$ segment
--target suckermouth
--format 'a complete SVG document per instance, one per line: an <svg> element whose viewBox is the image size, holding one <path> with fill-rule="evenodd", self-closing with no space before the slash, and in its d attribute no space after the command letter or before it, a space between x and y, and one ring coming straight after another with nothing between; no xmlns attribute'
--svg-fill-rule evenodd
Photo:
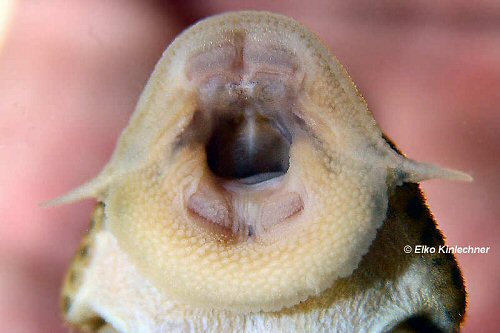
<svg viewBox="0 0 500 333"><path fill-rule="evenodd" d="M433 178L471 180L467 174L408 159L389 144L345 70L314 34L293 20L269 13L246 12L221 15L202 21L180 35L163 54L143 92L127 128L123 131L110 162L95 179L51 203L63 203L93 197L99 201L98 222L84 245L93 254L84 260L75 259L73 272L86 271L77 287L69 277L65 289L67 321L86 324L96 313L123 331L137 332L156 331L135 329L147 319L151 327L173 327L179 331L212 328L225 331L226 320L232 331L266 331L271 327L278 331L340 331L347 327L363 327L372 332L373 324L385 317L376 331L386 331L404 318L432 309L453 329L464 310L451 309L464 294L462 285L435 299L436 281L457 271L453 258L438 258L447 265L438 280L424 272L436 272L422 257L400 257L397 251L405 240L428 239L443 242L419 192L410 184ZM400 209L408 207L407 199L424 219L415 221ZM423 229L433 237L421 237L421 223L427 223Z"/></svg>

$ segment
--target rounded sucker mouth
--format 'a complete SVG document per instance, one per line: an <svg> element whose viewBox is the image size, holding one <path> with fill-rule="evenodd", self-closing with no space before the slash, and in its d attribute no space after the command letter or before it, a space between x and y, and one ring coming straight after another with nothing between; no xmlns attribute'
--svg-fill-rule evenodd
<svg viewBox="0 0 500 333"><path fill-rule="evenodd" d="M212 112L210 122L206 121L210 130L206 134L204 143L207 167L207 171L198 182L197 189L187 195L187 208L191 219L205 230L219 234L226 240L243 241L250 239L261 239L282 222L300 214L304 209L302 194L293 175L289 174L290 168L290 151L293 139L290 131L277 113L266 114L258 111L258 107L248 104L235 111L228 110ZM200 121L198 127L204 123Z"/></svg>
<svg viewBox="0 0 500 333"><path fill-rule="evenodd" d="M227 45L220 48L200 53L191 59L188 79L192 82L196 95L196 109L190 124L179 141L179 147L192 145L203 149L204 154L199 176L185 195L189 221L199 221L204 230L225 229L219 233L235 240L262 239L274 234L277 226L293 220L304 211L305 204L304 186L298 176L300 167L291 165L292 142L302 137L293 115L298 106L297 99L300 78L295 76L297 68L287 52L283 53L274 48L258 51L245 48L241 45ZM267 53L272 62L268 64L260 63Z"/></svg>

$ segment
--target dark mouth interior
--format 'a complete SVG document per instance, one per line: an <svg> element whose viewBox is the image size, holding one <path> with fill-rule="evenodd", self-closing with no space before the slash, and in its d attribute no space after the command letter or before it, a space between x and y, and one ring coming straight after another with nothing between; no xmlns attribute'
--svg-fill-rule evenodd
<svg viewBox="0 0 500 333"><path fill-rule="evenodd" d="M232 115L226 115L216 120L216 121L206 147L208 166L214 174L222 178L238 181L247 184L256 184L285 174L289 167L289 151L291 143L291 137L287 129L276 120L258 114L248 113L240 113Z"/></svg>

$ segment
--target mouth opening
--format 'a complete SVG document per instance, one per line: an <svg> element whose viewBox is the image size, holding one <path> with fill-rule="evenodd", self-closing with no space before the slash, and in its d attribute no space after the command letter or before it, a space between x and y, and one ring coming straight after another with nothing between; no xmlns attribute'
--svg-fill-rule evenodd
<svg viewBox="0 0 500 333"><path fill-rule="evenodd" d="M276 120L259 114L251 110L246 111L220 117L215 122L213 129L206 146L207 159L210 170L217 176L229 180L235 180L241 183L251 185L260 183L286 174L289 168L289 153L291 142L291 136L286 127Z"/></svg>

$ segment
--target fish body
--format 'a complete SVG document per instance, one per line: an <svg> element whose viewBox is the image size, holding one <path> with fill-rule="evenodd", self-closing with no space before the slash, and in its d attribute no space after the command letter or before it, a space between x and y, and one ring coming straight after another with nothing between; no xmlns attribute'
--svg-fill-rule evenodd
<svg viewBox="0 0 500 333"><path fill-rule="evenodd" d="M464 316L466 300L463 280L453 253L404 253L405 246L426 245L433 248L445 244L417 183L432 178L471 180L466 174L407 159L383 134L345 70L315 35L290 18L263 12L236 12L211 17L186 30L165 51L147 84L129 124L123 132L110 162L96 178L52 203L59 204L92 197L99 201L91 227L67 274L61 298L66 322L80 330L92 332L324 332L457 331Z"/></svg>

